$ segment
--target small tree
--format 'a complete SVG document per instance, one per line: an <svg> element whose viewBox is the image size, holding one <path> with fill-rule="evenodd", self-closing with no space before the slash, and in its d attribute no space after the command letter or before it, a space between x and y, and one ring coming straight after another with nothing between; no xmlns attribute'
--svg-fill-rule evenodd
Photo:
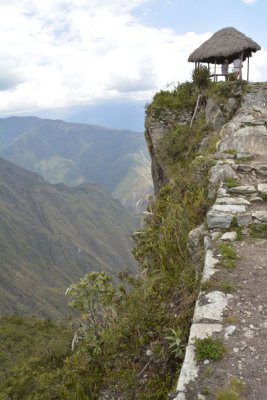
<svg viewBox="0 0 267 400"><path fill-rule="evenodd" d="M210 84L209 73L209 69L205 66L200 65L200 66L194 69L192 73L192 77L193 83L197 88L198 92L198 96L197 101L193 115L190 123L190 127L192 127L194 119L195 119L199 104L200 99L202 94L202 91L207 88Z"/></svg>
<svg viewBox="0 0 267 400"><path fill-rule="evenodd" d="M193 82L197 87L199 91L201 91L207 88L210 84L209 73L209 69L205 66L200 65L200 66L194 69L192 73L192 78Z"/></svg>
<svg viewBox="0 0 267 400"><path fill-rule="evenodd" d="M100 352L100 348L102 341L102 334L107 327L115 321L117 317L116 306L117 293L112 283L112 277L105 272L91 272L86 275L76 284L71 285L67 290L66 294L72 297L73 300L69 303L70 306L79 310L81 315L81 326L75 333L72 344L73 350L75 345L80 339L85 338L90 348L91 347L94 354Z"/></svg>
<svg viewBox="0 0 267 400"><path fill-rule="evenodd" d="M112 283L112 277L105 272L91 272L86 275L76 284L71 285L66 293L74 299L69 304L70 306L79 310L81 314L82 321L88 325L96 327L98 325L104 327L115 318L114 302L113 302L116 292Z"/></svg>

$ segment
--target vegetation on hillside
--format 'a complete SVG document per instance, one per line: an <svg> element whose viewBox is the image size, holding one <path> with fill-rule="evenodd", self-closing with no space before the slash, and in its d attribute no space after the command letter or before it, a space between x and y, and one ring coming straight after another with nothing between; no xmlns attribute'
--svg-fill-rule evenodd
<svg viewBox="0 0 267 400"><path fill-rule="evenodd" d="M65 378L61 374L64 361L70 352L70 345L73 332L73 329L66 324L60 323L54 323L48 320L41 320L34 317L6 316L0 318L0 352L1 356L0 371L0 400L15 399L21 400L26 399L41 399L45 400L57 398L62 399L59 388L59 381Z"/></svg>
<svg viewBox="0 0 267 400"><path fill-rule="evenodd" d="M32 391L25 394L24 398L31 400L43 399L92 400L116 399L127 400L166 400L170 392L174 391L183 357L195 300L199 289L199 277L192 263L187 248L187 241L190 230L202 222L208 207L207 192L208 170L212 162L207 154L208 147L200 153L199 146L210 130L202 114L199 114L192 127L178 125L160 141L158 157L165 166L170 183L164 186L150 206L143 230L134 234L135 242L134 254L140 265L140 274L136 277L126 274L121 274L121 284L115 286L107 273L96 273L90 274L69 288L68 294L72 299L71 303L80 313L80 326L75 329L75 350L68 355L61 354L61 362L53 371L42 376L42 387L50 388L45 398L44 392ZM180 85L173 91L162 92L156 95L154 101L147 109L147 113L184 107L193 113L198 88L194 82ZM18 399L21 388L20 378L13 380L11 400ZM28 376L28 383L35 378Z"/></svg>
<svg viewBox="0 0 267 400"><path fill-rule="evenodd" d="M0 250L1 254L0 263L0 314L14 313L28 315L34 314L43 317L58 318L69 311L64 294L67 287L72 283L80 279L86 272L107 270L114 276L128 267L132 272L137 271L137 266L131 253L132 241L130 237L134 229L136 221L118 201L114 200L111 195L98 186L91 184L83 184L76 188L70 188L64 185L51 185L47 183L40 177L0 158Z"/></svg>
<svg viewBox="0 0 267 400"><path fill-rule="evenodd" d="M10 118L0 119L0 155L18 165L41 175L50 183L64 183L71 186L76 186L84 182L94 182L102 186L129 208L135 211L135 204L140 198L144 198L152 189L150 170L150 160L142 132L110 129L85 124L69 123L58 120L52 120L29 117L12 117Z"/></svg>

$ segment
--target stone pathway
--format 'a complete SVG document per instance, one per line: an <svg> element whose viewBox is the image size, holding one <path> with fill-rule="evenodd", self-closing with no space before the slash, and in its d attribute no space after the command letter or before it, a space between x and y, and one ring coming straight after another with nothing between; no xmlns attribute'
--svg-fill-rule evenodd
<svg viewBox="0 0 267 400"><path fill-rule="evenodd" d="M267 84L260 93L257 87L252 85L253 91L245 98L244 103L239 112L230 122L223 127L221 133L222 139L216 157L217 163L210 172L211 193L220 185L215 203L208 212L207 219L208 232L203 230L205 234L205 262L203 274L203 283L208 282L207 289L200 293L196 306L184 363L181 372L177 387L177 391L173 398L177 400L211 400L216 398L216 393L234 378L245 384L245 390L242 399L253 400L267 400L267 238L253 238L251 224L259 226L267 222ZM203 338L208 336L222 338L227 351L224 357L216 362L208 360L197 362L195 356L195 338ZM220 245L223 241L230 243L238 255L235 268L225 268L219 263L222 258ZM220 283L229 283L234 290L228 294L220 288ZM234 226L240 235L242 230L242 239L237 241Z"/></svg>

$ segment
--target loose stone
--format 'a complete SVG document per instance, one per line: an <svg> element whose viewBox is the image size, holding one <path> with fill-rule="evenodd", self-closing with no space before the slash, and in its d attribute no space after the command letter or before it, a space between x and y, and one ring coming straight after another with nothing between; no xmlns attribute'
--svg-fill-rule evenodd
<svg viewBox="0 0 267 400"><path fill-rule="evenodd" d="M231 193L242 194L251 194L256 193L256 190L254 186L249 185L245 185L243 186L239 186L229 189L230 194Z"/></svg>
<svg viewBox="0 0 267 400"><path fill-rule="evenodd" d="M224 241L228 241L232 242L236 240L237 240L237 233L234 231L230 232L227 232L221 236L223 237L220 238L220 240Z"/></svg>

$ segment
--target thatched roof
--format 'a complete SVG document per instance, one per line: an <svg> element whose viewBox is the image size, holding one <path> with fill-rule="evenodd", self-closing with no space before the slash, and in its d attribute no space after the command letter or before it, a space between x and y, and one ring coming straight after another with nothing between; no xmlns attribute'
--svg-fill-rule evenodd
<svg viewBox="0 0 267 400"><path fill-rule="evenodd" d="M243 51L243 60L245 60L249 55L250 57L252 52L256 52L262 48L255 42L236 29L231 27L229 27L220 30L213 35L210 39L206 41L189 56L188 61L192 62L196 62L215 63L215 59L217 64L222 64L225 58L227 59L230 64L234 59L242 57L240 56Z"/></svg>

